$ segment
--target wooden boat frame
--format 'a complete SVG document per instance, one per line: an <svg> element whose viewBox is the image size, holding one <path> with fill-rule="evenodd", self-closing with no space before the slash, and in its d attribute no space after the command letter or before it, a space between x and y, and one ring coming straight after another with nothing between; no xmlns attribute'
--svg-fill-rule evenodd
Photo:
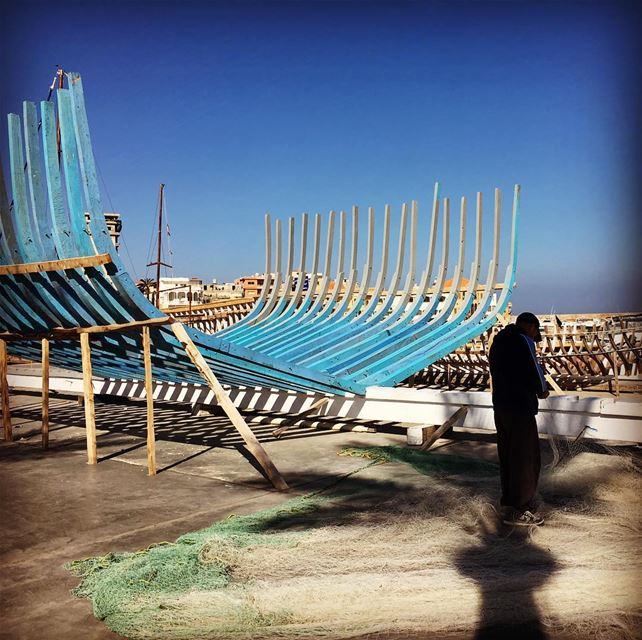
<svg viewBox="0 0 642 640"><path fill-rule="evenodd" d="M336 213L328 215L323 271L317 272L321 254L321 216L315 215L308 287L304 287L308 268L308 213L301 217L298 270L295 277L295 222L289 218L284 252L280 221L275 221L274 270L272 266L272 224L267 215L265 284L253 310L239 322L211 336L181 324L154 307L137 288L114 249L105 221L80 74L68 73L68 89L57 89L57 115L53 101L40 103L40 130L36 104L24 102L22 118L9 113L10 176L13 199L12 204L0 179L0 340L7 343L9 352L28 359L40 359L47 340L47 362L71 370L83 369L89 401L92 374L143 381L151 377L169 382L196 383L206 380L259 460L267 476L280 488L286 486L222 389L220 383L337 395L364 395L368 386L392 386L487 330L506 307L515 282L520 186L514 189L509 257L503 282L499 283L501 194L495 190L492 254L487 273L484 298L473 307L475 290L481 274L482 196L477 194L475 248L464 301L458 304L464 273L467 201L461 198L458 248L451 292L440 300L449 265L450 199L439 197L439 185L435 186L425 268L416 284L418 204L402 205L394 270L389 273L391 207L385 206L381 258L373 291L369 290L374 268L375 210L368 210L366 261L360 276L358 270L358 207L351 210L350 258L346 261L346 213L340 211L336 273L331 275ZM440 206L443 210L441 260L433 283L433 270ZM87 415L89 462L95 462L95 432ZM60 129L60 150L57 145L57 122ZM405 285L399 290L405 272Z"/></svg>

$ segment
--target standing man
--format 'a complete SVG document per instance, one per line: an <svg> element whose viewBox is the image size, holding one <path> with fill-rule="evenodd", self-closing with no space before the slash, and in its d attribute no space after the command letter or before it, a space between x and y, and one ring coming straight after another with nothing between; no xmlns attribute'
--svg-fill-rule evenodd
<svg viewBox="0 0 642 640"><path fill-rule="evenodd" d="M536 358L535 343L541 340L539 320L533 313L525 312L517 317L515 324L509 324L495 336L489 354L490 371L492 380L492 395L500 470L502 495L501 502L504 523L519 526L543 525L543 519L535 513L535 499L541 466L539 440L535 416L538 412L538 397L543 399L549 396L542 370Z"/></svg>

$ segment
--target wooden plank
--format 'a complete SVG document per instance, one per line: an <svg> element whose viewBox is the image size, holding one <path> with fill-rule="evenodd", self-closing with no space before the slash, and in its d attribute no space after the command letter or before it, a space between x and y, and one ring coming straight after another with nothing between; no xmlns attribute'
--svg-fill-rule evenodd
<svg viewBox="0 0 642 640"><path fill-rule="evenodd" d="M218 403L223 409L244 440L249 450L265 472L275 488L283 491L288 490L288 486L255 436L228 395L223 388L200 352L187 333L183 325L175 321L170 325L176 337L183 346L187 354L215 394Z"/></svg>
<svg viewBox="0 0 642 640"><path fill-rule="evenodd" d="M17 245L13 248L16 255L21 261L32 262L42 257L39 250L38 238L34 232L28 206L26 180L24 168L25 164L20 119L17 114L7 114L8 124L10 159L11 182L13 198L13 206L9 211L16 234Z"/></svg>
<svg viewBox="0 0 642 640"><path fill-rule="evenodd" d="M112 261L110 254L98 254L100 255L88 256L51 261L34 262L6 265L0 265L0 275L11 275L55 271L104 265Z"/></svg>
<svg viewBox="0 0 642 640"><path fill-rule="evenodd" d="M549 373L546 373L545 376L546 381L548 382L556 393L563 393L563 391L562 390Z"/></svg>
<svg viewBox="0 0 642 640"><path fill-rule="evenodd" d="M81 176L80 169L71 95L69 90L59 89L57 93L58 111L58 121L62 154L62 163L65 182L69 217L69 221L66 226L71 226L71 232L80 252L89 254L95 251L91 236L87 232L87 226L85 218L86 207L84 202L83 189L83 180ZM59 162L60 157L57 153Z"/></svg>
<svg viewBox="0 0 642 640"><path fill-rule="evenodd" d="M73 112L74 129L77 142L80 171L85 198L86 212L90 214L90 225L91 239L99 253L110 253L114 248L105 223L98 184L98 179L89 130L81 77L78 73L73 72L68 75ZM115 284L122 291L135 289L133 282L122 281L116 277Z"/></svg>
<svg viewBox="0 0 642 640"><path fill-rule="evenodd" d="M30 334L21 334L13 332L0 333L0 339L12 341L26 340L29 341L45 338L52 340L59 339L71 339L83 334L99 334L131 330L146 326L154 326L168 324L173 321L170 317L165 316L161 317L153 318L137 321L132 321L127 323L104 325L97 325L85 327L77 327L67 328L57 327L46 333Z"/></svg>
<svg viewBox="0 0 642 640"><path fill-rule="evenodd" d="M48 448L49 440L49 341L46 339L42 339L42 422L41 431L43 448Z"/></svg>
<svg viewBox="0 0 642 640"><path fill-rule="evenodd" d="M77 256L79 251L76 247L76 241L70 229L69 219L65 210L65 203L62 188L62 180L59 163L54 106L54 102L41 102L41 111L42 133L48 200L51 213L53 237L59 258L63 259Z"/></svg>
<svg viewBox="0 0 642 640"><path fill-rule="evenodd" d="M23 120L27 171L25 172L28 179L28 190L31 210L36 221L36 226L42 249L41 258L49 260L58 259L54 246L50 220L45 203L42 181L42 173L40 157L40 148L38 132L39 125L36 107L34 103L25 101L23 105Z"/></svg>
<svg viewBox="0 0 642 640"><path fill-rule="evenodd" d="M420 448L423 451L427 450L452 427L459 420L463 421L468 411L468 406L462 406L432 434Z"/></svg>
<svg viewBox="0 0 642 640"><path fill-rule="evenodd" d="M7 378L7 356L6 343L0 339L0 389L2 412L3 432L5 441L13 441L11 417L9 399L9 390Z"/></svg>
<svg viewBox="0 0 642 640"><path fill-rule="evenodd" d="M85 333L98 334L111 332L124 331L140 327L154 325L161 325L170 323L171 319L166 316L153 318L137 321L133 321L119 324L101 325L77 328L75 331L80 334ZM62 335L65 330L56 330L55 333Z"/></svg>
<svg viewBox="0 0 642 640"><path fill-rule="evenodd" d="M150 330L148 326L144 326L142 330L145 376L145 389L147 412L147 461L148 475L152 476L156 474L155 437L154 426L153 391L152 369L151 358L151 351Z"/></svg>
<svg viewBox="0 0 642 640"><path fill-rule="evenodd" d="M97 465L96 431L94 398L92 382L92 375L91 356L89 340L89 336L86 332L80 335L83 382L83 386L87 448L88 464Z"/></svg>
<svg viewBox="0 0 642 640"><path fill-rule="evenodd" d="M408 423L401 423L402 427L406 426L406 441L409 446L421 446L433 435L437 428L435 425L424 425Z"/></svg>

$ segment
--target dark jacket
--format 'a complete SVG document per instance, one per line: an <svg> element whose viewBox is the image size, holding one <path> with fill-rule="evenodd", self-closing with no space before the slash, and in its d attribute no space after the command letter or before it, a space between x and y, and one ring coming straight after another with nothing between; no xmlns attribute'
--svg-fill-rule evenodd
<svg viewBox="0 0 642 640"><path fill-rule="evenodd" d="M538 395L546 391L546 384L542 370L536 358L535 345L532 339L526 335L514 324L510 324L500 331L493 340L489 355L489 361L492 380L492 398L494 407L523 414L534 415L538 413Z"/></svg>

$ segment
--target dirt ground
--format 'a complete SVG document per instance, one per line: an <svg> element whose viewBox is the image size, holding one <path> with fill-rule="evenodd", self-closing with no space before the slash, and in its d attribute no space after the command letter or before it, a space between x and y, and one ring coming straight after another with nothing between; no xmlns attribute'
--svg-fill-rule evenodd
<svg viewBox="0 0 642 640"><path fill-rule="evenodd" d="M635 462L597 452L578 457L562 475L551 475L543 485L547 524L541 531L512 534L499 527L492 511L498 479L451 475L434 479L401 462L371 466L367 458L336 455L345 448L405 446L404 433L346 433L294 428L275 441L267 424L256 428L257 435L292 488L289 494L274 492L246 458L239 438L224 417L193 418L180 405L156 407L159 475L147 478L144 439L145 409L143 403L97 404L99 465L86 466L83 409L73 400L59 398L52 401L50 450L39 448L39 397L14 394L12 406L16 442L0 446L0 618L0 639L119 638L93 617L90 602L76 598L69 592L79 581L62 567L66 562L104 553L134 551L197 530L232 515L243 515L279 505L292 498L332 486L332 502L312 514L305 523L312 533L293 550L243 556L235 571L253 586L263 581L271 595L252 586L251 598L269 610L272 597L290 603L309 624L301 629L301 637L317 626L328 637L349 637L460 638L525 637L639 637L639 500ZM437 443L434 453L496 461L492 435L456 434ZM208 594L192 594L182 609L189 618ZM550 445L541 441L545 465L552 460ZM596 613L603 622L585 627L576 620L594 620Z"/></svg>

